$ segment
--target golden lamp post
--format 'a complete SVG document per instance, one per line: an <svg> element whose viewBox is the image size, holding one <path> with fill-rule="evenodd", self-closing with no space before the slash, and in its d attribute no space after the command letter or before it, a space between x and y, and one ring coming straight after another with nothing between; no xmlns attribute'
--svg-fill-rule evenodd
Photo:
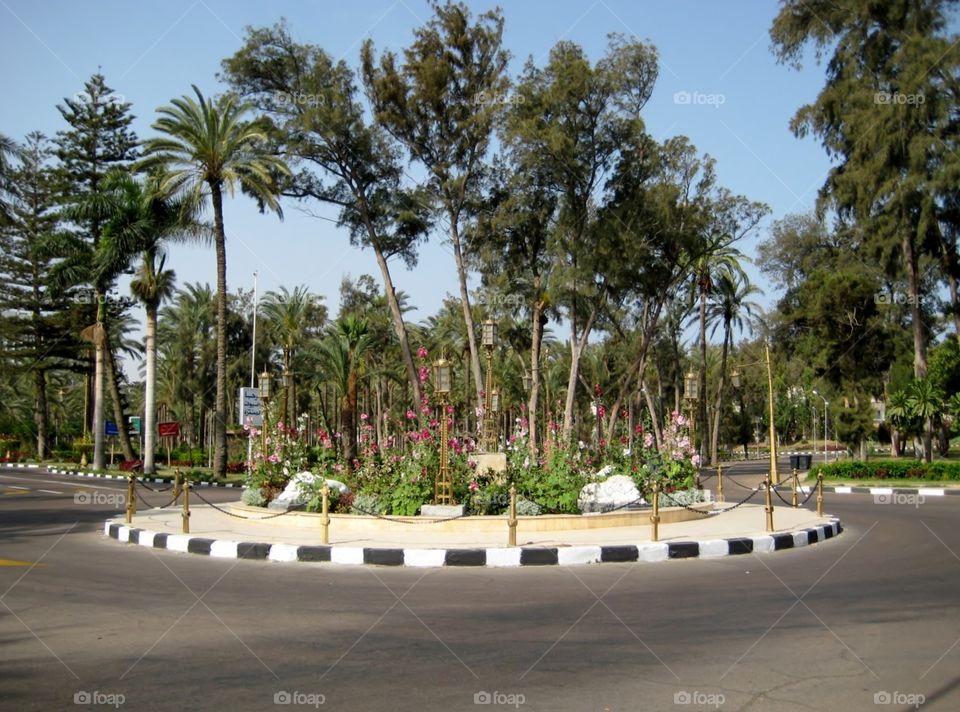
<svg viewBox="0 0 960 712"><path fill-rule="evenodd" d="M699 448L697 448L696 437L697 407L698 396L699 376L697 372L693 371L688 371L684 378L684 398L689 403L690 421L690 433L691 443L699 456Z"/></svg>
<svg viewBox="0 0 960 712"><path fill-rule="evenodd" d="M497 339L497 325L492 319L486 319L482 325L482 344L486 357L485 392L485 398L482 429L482 445L485 452L494 452L497 448L496 416L493 411L493 375L492 366L493 354Z"/></svg>
<svg viewBox="0 0 960 712"><path fill-rule="evenodd" d="M765 361L768 384L768 409L769 431L770 463L770 477L773 484L781 484L777 470L777 458L774 399L773 394L773 382L769 346L765 346ZM731 375L731 380L734 387L739 389L743 383L739 369L734 369ZM757 366L762 362L758 361L740 366L744 367Z"/></svg>
<svg viewBox="0 0 960 712"><path fill-rule="evenodd" d="M451 364L444 357L435 362L433 371L435 392L438 398L440 410L440 445L439 466L435 482L435 489L434 504L443 505L455 505L453 494L452 480L449 467L448 418L447 407L448 399L451 389Z"/></svg>

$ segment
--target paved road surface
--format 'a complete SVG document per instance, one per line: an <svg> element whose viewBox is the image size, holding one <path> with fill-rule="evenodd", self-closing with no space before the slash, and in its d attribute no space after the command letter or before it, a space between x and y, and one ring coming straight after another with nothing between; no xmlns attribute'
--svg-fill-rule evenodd
<svg viewBox="0 0 960 712"><path fill-rule="evenodd" d="M104 518L123 509L112 497L125 489L108 482L4 469L0 474L0 708L5 711L103 709L176 711L209 710L576 710L907 710L923 697L922 710L960 710L960 556L960 501L942 498L911 504L877 504L865 494L828 496L827 511L843 518L844 535L812 548L724 559L540 569L490 570L358 568L213 559L121 545L99 534ZM209 489L203 494L216 501L236 499L237 491ZM89 494L76 504L75 491L82 486ZM166 495L148 496L161 505Z"/></svg>

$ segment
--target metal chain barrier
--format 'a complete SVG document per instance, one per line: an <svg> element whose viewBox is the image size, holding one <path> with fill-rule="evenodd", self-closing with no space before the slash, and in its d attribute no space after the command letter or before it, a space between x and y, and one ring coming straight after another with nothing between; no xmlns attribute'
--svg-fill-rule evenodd
<svg viewBox="0 0 960 712"><path fill-rule="evenodd" d="M465 514L447 518L424 520L402 520L394 519L388 516L383 515L365 510L355 505L351 505L351 507L362 514L380 519L402 524L436 524L465 518L470 515Z"/></svg>
<svg viewBox="0 0 960 712"><path fill-rule="evenodd" d="M243 520L259 521L277 518L300 510L297 508L291 508L279 513L262 517L248 517L240 515L225 509L210 501L205 498L191 486L191 492L199 499L216 510L226 515Z"/></svg>
<svg viewBox="0 0 960 712"><path fill-rule="evenodd" d="M758 488L752 491L747 497L736 504L717 511L716 514L719 515L733 510L739 507L748 502L762 490Z"/></svg>
<svg viewBox="0 0 960 712"><path fill-rule="evenodd" d="M174 485L170 483L170 486L163 488L154 488L148 485L144 482L138 478L137 482L139 485L152 492L159 493L168 491L173 489Z"/></svg>
<svg viewBox="0 0 960 712"><path fill-rule="evenodd" d="M725 473L725 480L729 480L739 487L748 490L757 491L761 488L756 488L741 484L736 480L732 477Z"/></svg>
<svg viewBox="0 0 960 712"><path fill-rule="evenodd" d="M776 485L771 489L783 503L788 506L792 508L792 502L787 501L780 493Z"/></svg>
<svg viewBox="0 0 960 712"><path fill-rule="evenodd" d="M136 494L137 497L143 504L152 509L164 509L174 504L178 500L180 495L175 496L171 501L159 507L154 505L149 502L137 491Z"/></svg>

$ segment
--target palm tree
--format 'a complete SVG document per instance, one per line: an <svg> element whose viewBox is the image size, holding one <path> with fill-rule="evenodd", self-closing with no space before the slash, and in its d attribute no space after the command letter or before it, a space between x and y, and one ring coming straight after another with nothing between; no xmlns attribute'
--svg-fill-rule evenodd
<svg viewBox="0 0 960 712"><path fill-rule="evenodd" d="M699 407L697 419L702 426L706 426L707 351L707 310L708 300L719 282L726 276L733 280L747 280L740 263L745 258L739 250L731 246L729 236L722 235L709 239L692 264L689 295L692 304L696 300L698 308L700 363L697 399ZM707 431L698 426L701 442Z"/></svg>
<svg viewBox="0 0 960 712"><path fill-rule="evenodd" d="M312 339L319 335L326 319L326 308L318 303L321 297L310 293L309 289L304 285L295 287L292 293L285 287L281 287L280 292L268 292L264 295L262 306L268 333L281 350L284 373L290 373L299 350ZM282 414L282 418L292 424L296 419L296 392L291 384L287 394L288 412Z"/></svg>
<svg viewBox="0 0 960 712"><path fill-rule="evenodd" d="M251 105L238 103L234 96L228 94L209 102L195 85L196 99L186 96L172 100L172 106L159 107L160 117L152 127L166 136L149 140L145 143L143 167L160 169L159 189L162 195L182 195L187 206L205 205L208 191L214 215L214 235L217 269L217 357L214 474L225 476L227 459L226 440L226 305L227 299L225 233L223 217L223 195L225 188L232 196L237 186L283 218L278 201L277 175L289 175L290 171L282 159L270 152L267 135L261 122L243 121Z"/></svg>
<svg viewBox="0 0 960 712"><path fill-rule="evenodd" d="M903 448L903 437L909 433L911 429L912 412L907 400L907 393L903 389L889 395L886 411L886 415L892 427L891 438L894 456L902 456Z"/></svg>
<svg viewBox="0 0 960 712"><path fill-rule="evenodd" d="M154 461L156 414L156 332L159 307L162 301L172 296L175 277L174 271L165 269L165 243L199 237L203 230L192 213L180 202L164 198L157 192L156 178L143 185L128 174L119 172L108 176L104 191L105 200L113 217L107 227L108 239L104 241L105 249L121 264L129 261L132 255L141 254L141 264L130 286L132 293L144 304L146 312L146 355L144 445L144 472L151 475L154 471Z"/></svg>
<svg viewBox="0 0 960 712"><path fill-rule="evenodd" d="M211 404L210 396L215 387L216 354L214 349L216 298L209 285L189 284L177 291L172 303L161 310L158 323L158 340L162 357L160 361L162 367L158 377L158 390L163 396L161 401L184 425L184 437L191 446L198 444L196 427Z"/></svg>
<svg viewBox="0 0 960 712"><path fill-rule="evenodd" d="M760 308L758 304L747 299L752 295L761 294L762 290L751 284L743 272L723 271L711 295L706 319L713 324L710 336L712 338L718 327L723 325L723 338L721 362L715 402L716 406L712 426L710 457L713 463L717 463L720 424L729 350L733 347L733 328L742 332L745 325L752 332L756 315Z"/></svg>
<svg viewBox="0 0 960 712"><path fill-rule="evenodd" d="M356 451L357 441L356 422L358 382L365 358L373 345L367 320L350 315L339 318L322 344L322 356L327 373L336 381L341 394L341 429L344 454L348 469L352 469Z"/></svg>
<svg viewBox="0 0 960 712"><path fill-rule="evenodd" d="M906 402L913 416L923 421L923 457L926 462L930 462L932 458L932 443L933 421L941 412L944 400L943 393L926 377L913 380L908 388Z"/></svg>

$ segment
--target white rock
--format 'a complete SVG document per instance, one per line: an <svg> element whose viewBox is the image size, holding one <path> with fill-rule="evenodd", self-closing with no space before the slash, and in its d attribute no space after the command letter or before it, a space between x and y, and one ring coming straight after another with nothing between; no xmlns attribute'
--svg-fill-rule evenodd
<svg viewBox="0 0 960 712"><path fill-rule="evenodd" d="M594 479L606 478L610 473L614 471L614 466L610 464L605 466L594 475Z"/></svg>
<svg viewBox="0 0 960 712"><path fill-rule="evenodd" d="M324 478L320 475L316 475L308 471L304 471L293 476L286 486L282 493L275 498L275 502L293 505L305 504L310 498L309 488L323 479L331 489L336 489L342 494L349 492L349 488L340 481Z"/></svg>
<svg viewBox="0 0 960 712"><path fill-rule="evenodd" d="M578 505L582 513L606 511L632 503L643 504L640 493L632 479L624 475L614 475L601 482L587 484L581 491L578 500Z"/></svg>

